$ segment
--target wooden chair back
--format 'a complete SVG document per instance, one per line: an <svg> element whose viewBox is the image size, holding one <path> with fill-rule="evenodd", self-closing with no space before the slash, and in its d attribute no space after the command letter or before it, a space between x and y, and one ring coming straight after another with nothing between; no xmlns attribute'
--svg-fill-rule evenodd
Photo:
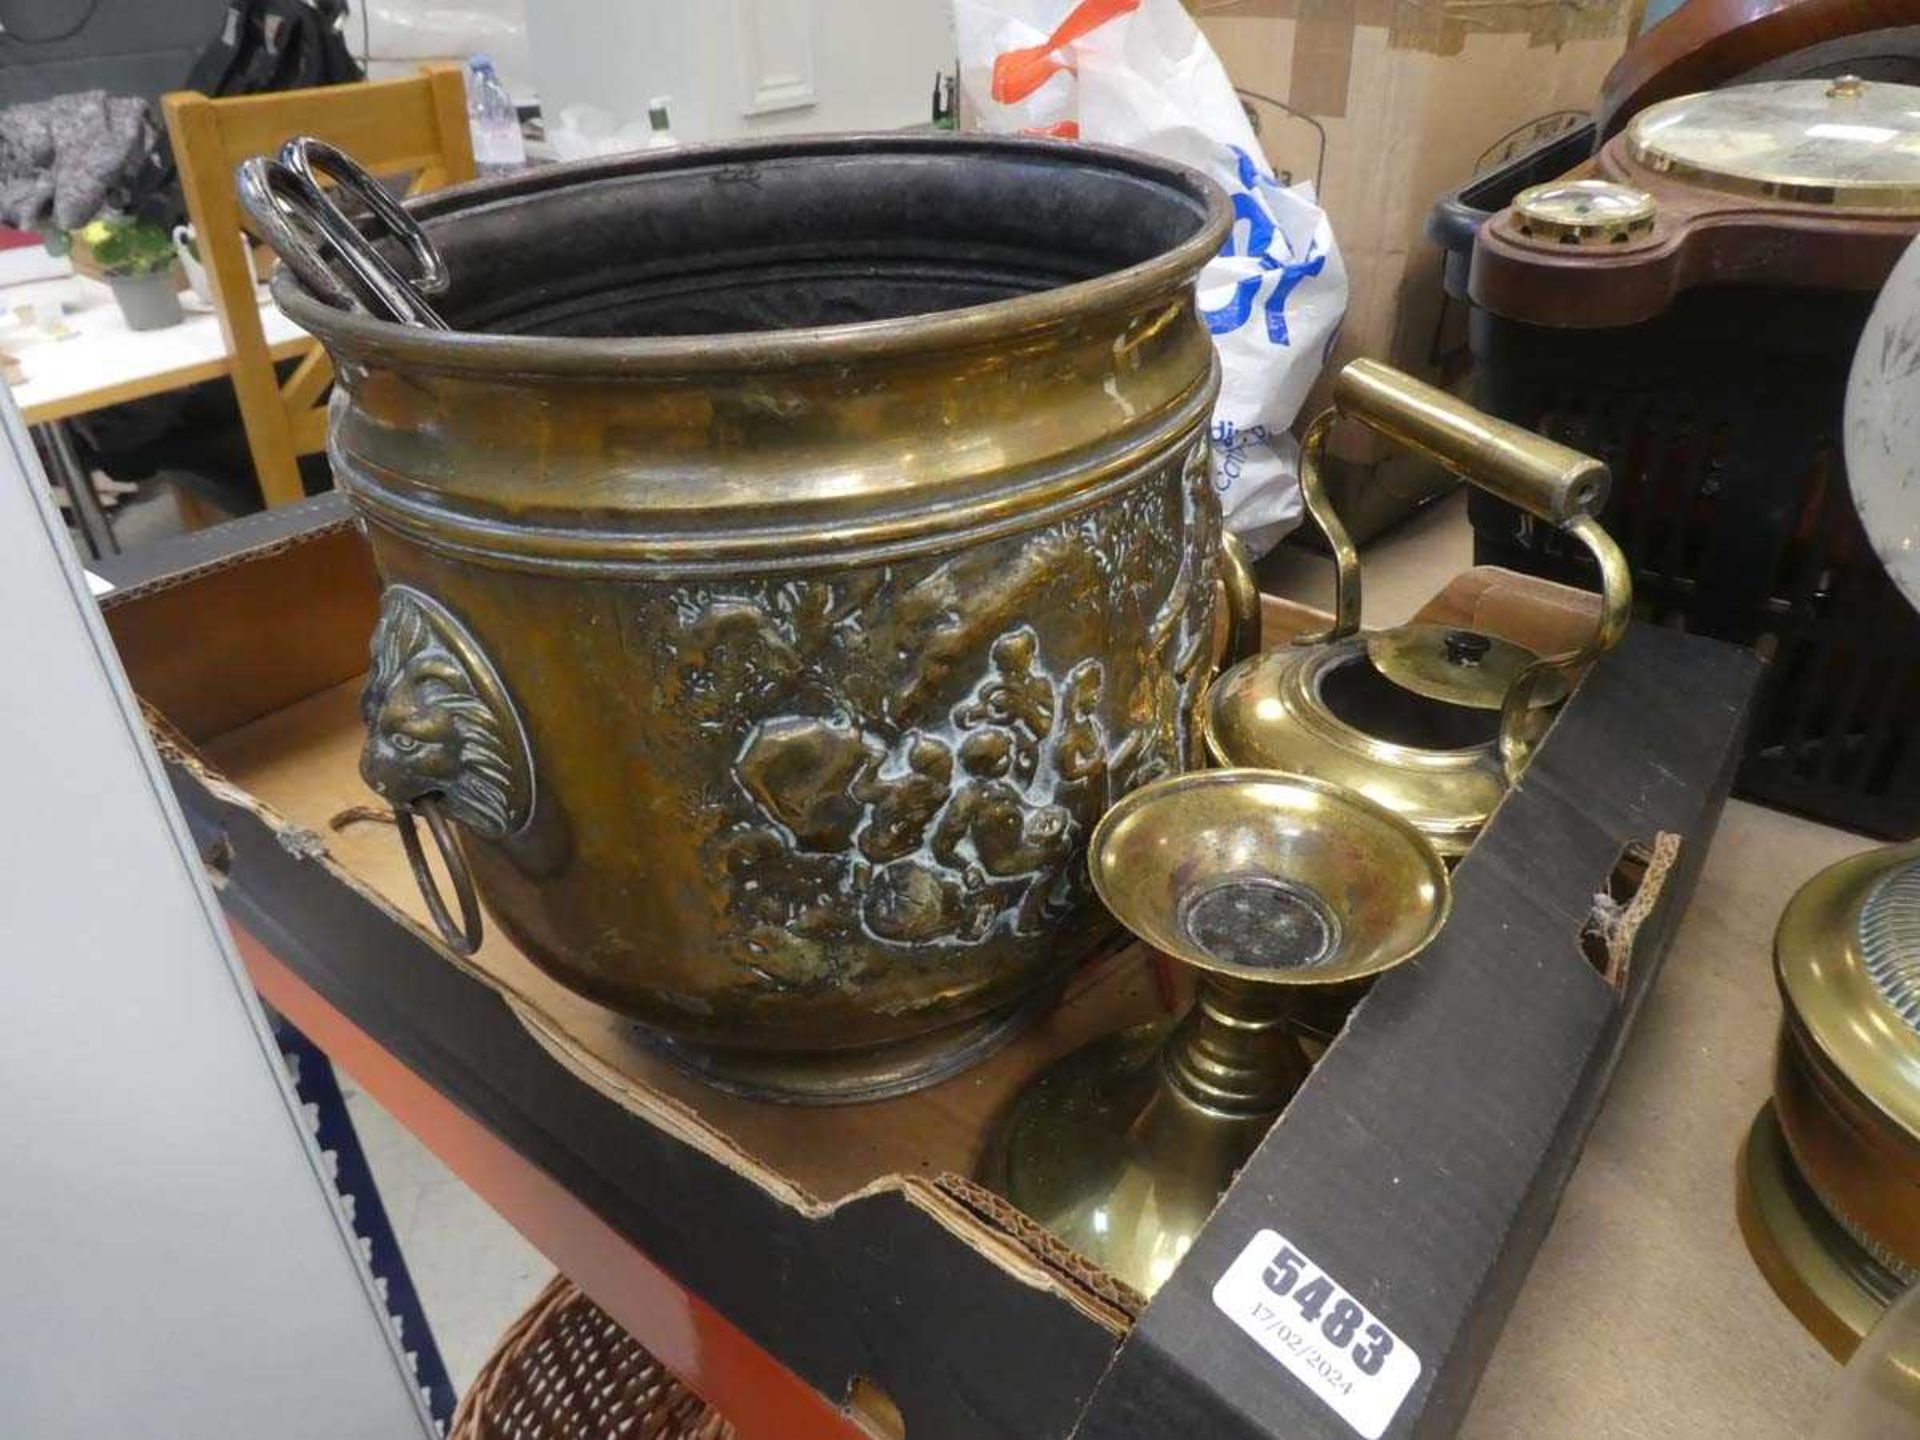
<svg viewBox="0 0 1920 1440"><path fill-rule="evenodd" d="M263 499L270 508L304 498L297 458L324 449L326 429L325 399L333 374L317 343L282 383L263 331L245 246L233 171L248 157L274 154L291 136L313 135L345 151L378 177L408 175L410 194L471 178L475 174L462 73L455 65L434 65L414 77L220 99L189 91L167 94L162 106L198 248L229 352L236 396Z"/></svg>

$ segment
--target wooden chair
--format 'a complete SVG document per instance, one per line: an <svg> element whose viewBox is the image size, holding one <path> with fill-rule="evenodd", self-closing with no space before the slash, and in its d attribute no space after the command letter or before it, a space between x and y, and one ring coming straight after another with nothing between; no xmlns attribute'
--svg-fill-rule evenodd
<svg viewBox="0 0 1920 1440"><path fill-rule="evenodd" d="M162 106L198 247L227 344L235 393L262 495L269 508L304 498L297 458L324 449L326 431L325 397L332 379L331 365L317 343L283 383L265 340L247 261L233 171L246 158L276 152L287 139L304 133L329 141L380 177L410 175L409 194L472 178L474 169L462 72L457 66L436 64L409 78L221 99L183 91L164 96Z"/></svg>

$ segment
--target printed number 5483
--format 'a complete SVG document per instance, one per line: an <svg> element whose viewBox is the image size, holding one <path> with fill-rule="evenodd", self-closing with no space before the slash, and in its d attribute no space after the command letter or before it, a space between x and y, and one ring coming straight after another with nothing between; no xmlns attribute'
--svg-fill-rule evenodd
<svg viewBox="0 0 1920 1440"><path fill-rule="evenodd" d="M1356 1367L1365 1375L1377 1375L1393 1347L1393 1338L1363 1308L1290 1246L1281 1246L1267 1266L1263 1277L1269 1290L1278 1297L1290 1300L1307 1324L1316 1324L1328 1342L1349 1351Z"/></svg>

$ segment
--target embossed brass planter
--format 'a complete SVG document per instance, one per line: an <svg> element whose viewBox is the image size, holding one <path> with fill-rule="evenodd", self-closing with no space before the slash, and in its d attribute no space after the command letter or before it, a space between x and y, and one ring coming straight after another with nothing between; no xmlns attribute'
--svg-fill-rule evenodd
<svg viewBox="0 0 1920 1440"><path fill-rule="evenodd" d="M1784 1008L1772 1101L1763 1108L1748 1138L1739 1175L1739 1216L1751 1249L1770 1283L1820 1341L1844 1359L1890 1301L1920 1278L1920 843L1868 852L1833 865L1807 883L1788 905L1775 936L1775 968Z"/></svg>
<svg viewBox="0 0 1920 1440"><path fill-rule="evenodd" d="M275 295L338 365L330 450L388 586L367 695L366 779L399 807L438 807L495 921L557 979L669 1036L678 1056L720 1084L788 1099L854 1099L922 1084L966 1061L1106 935L1083 874L1087 834L1114 797L1200 758L1194 712L1209 660L1220 527L1203 434L1218 381L1192 282L1226 232L1225 197L1195 174L1129 154L1031 140L885 135L786 140L590 162L439 193L411 206L446 281L409 326L354 309L371 291L280 276ZM255 184L250 204L284 205L271 186Z"/></svg>
<svg viewBox="0 0 1920 1440"><path fill-rule="evenodd" d="M1351 362L1336 379L1332 406L1312 423L1302 444L1301 481L1306 510L1327 536L1336 560L1336 615L1327 630L1239 662L1212 685L1206 709L1206 743L1215 763L1309 774L1353 788L1411 821L1450 860L1464 854L1519 771L1572 674L1618 641L1630 616L1631 578L1625 559L1593 517L1606 495L1608 474L1601 462L1473 409L1452 396L1373 361ZM1419 623L1361 633L1361 572L1355 551L1319 480L1319 458L1333 425L1343 417L1362 423L1568 532L1599 560L1604 588L1601 619L1591 640L1574 654L1544 658L1495 636Z"/></svg>
<svg viewBox="0 0 1920 1440"><path fill-rule="evenodd" d="M1405 820L1350 791L1322 781L1258 770L1217 770L1169 778L1127 795L1099 823L1088 859L1096 889L1115 916L1141 939L1201 972L1195 1004L1179 1022L1124 1030L1085 1046L1046 1071L1018 1097L990 1139L981 1179L1082 1253L1145 1295L1153 1293L1177 1265L1229 1183L1306 1076L1308 1063L1294 1026L1296 1002L1313 990L1365 980L1418 954L1440 930L1450 906L1449 874L1434 848Z"/></svg>

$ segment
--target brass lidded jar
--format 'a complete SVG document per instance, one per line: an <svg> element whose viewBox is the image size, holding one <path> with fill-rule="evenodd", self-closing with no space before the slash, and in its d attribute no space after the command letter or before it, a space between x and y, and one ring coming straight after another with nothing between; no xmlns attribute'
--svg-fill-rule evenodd
<svg viewBox="0 0 1920 1440"><path fill-rule="evenodd" d="M855 1100L923 1085L979 1055L1111 932L1085 881L1087 836L1115 797L1200 760L1195 711L1210 662L1220 517L1204 434L1219 380L1212 344L1194 309L1194 278L1227 232L1226 198L1198 174L1129 153L1026 139L889 134L776 140L584 162L436 193L408 206L445 266L441 330L343 309L284 272L275 296L337 364L330 458L367 529L386 591L365 702L367 781L456 849L495 922L556 979L656 1031L678 1059L719 1085L787 1100Z"/></svg>
<svg viewBox="0 0 1920 1440"><path fill-rule="evenodd" d="M1763 1272L1790 1308L1826 1347L1844 1359L1895 1296L1920 1279L1920 843L1877 849L1832 865L1808 882L1789 903L1775 934L1775 970L1784 1008L1772 1098L1751 1129L1741 1163L1739 1206L1742 1229Z"/></svg>

